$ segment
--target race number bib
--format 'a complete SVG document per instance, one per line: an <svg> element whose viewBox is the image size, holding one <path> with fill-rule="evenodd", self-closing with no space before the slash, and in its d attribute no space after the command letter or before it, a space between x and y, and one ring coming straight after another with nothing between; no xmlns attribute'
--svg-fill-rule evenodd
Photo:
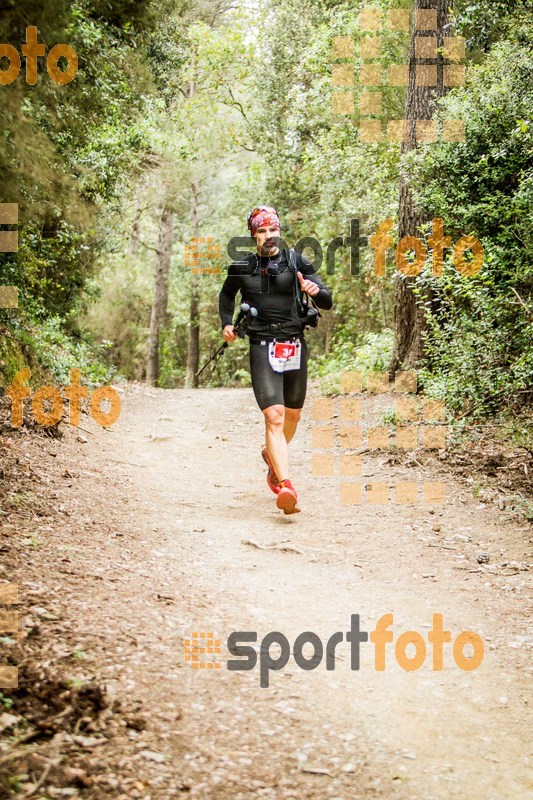
<svg viewBox="0 0 533 800"><path fill-rule="evenodd" d="M273 370L277 372L282 372L300 369L301 361L301 341L291 342L273 342L269 343L268 355L270 364Z"/></svg>

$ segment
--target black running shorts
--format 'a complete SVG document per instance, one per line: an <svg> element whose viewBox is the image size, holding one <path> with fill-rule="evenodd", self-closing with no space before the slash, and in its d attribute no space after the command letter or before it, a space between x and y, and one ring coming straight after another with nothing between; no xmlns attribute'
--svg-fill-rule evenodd
<svg viewBox="0 0 533 800"><path fill-rule="evenodd" d="M250 342L250 365L252 381L252 385L256 400L261 410L265 409L273 405L282 405L289 408L298 409L303 407L306 395L307 383L307 362L308 356L306 340L302 337L301 365L299 370L291 370L285 373L278 373L273 370L268 359L268 343Z"/></svg>

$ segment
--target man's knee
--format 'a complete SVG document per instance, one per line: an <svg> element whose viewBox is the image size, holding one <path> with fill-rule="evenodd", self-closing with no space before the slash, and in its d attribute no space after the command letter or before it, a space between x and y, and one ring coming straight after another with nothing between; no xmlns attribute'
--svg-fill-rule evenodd
<svg viewBox="0 0 533 800"><path fill-rule="evenodd" d="M263 410L266 424L269 428L282 428L285 420L285 407L282 405L273 405Z"/></svg>
<svg viewBox="0 0 533 800"><path fill-rule="evenodd" d="M285 416L286 420L296 424L300 421L302 409L298 409L286 408L285 411Z"/></svg>

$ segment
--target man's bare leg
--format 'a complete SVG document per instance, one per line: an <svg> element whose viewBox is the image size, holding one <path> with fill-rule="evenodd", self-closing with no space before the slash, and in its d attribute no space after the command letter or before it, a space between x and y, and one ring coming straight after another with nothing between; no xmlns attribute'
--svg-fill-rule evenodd
<svg viewBox="0 0 533 800"><path fill-rule="evenodd" d="M284 434L287 444L292 440L296 431L301 415L302 409L285 408Z"/></svg>
<svg viewBox="0 0 533 800"><path fill-rule="evenodd" d="M277 476L280 481L289 479L288 449L287 440L284 434L284 428L286 421L286 408L282 405L273 405L263 410L265 421L265 437L267 450L274 467Z"/></svg>
<svg viewBox="0 0 533 800"><path fill-rule="evenodd" d="M301 409L286 408L280 404L266 408L263 412L265 418L266 436L266 444L267 450L279 480L287 480L289 476L288 449L287 445L292 439L296 431L301 415Z"/></svg>

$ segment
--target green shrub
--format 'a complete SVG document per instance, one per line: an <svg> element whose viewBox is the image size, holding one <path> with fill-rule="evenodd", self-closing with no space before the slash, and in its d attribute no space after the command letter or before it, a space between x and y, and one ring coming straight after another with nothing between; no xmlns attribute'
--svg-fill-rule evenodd
<svg viewBox="0 0 533 800"><path fill-rule="evenodd" d="M364 373L372 371L386 371L390 362L393 350L394 334L392 330L386 329L378 333L368 333L363 336L363 345L356 346L347 341L342 340L334 345L330 353L309 361L309 371L310 377L319 378L322 391L326 394L336 394L340 391L339 377L341 372L347 370L360 371Z"/></svg>
<svg viewBox="0 0 533 800"><path fill-rule="evenodd" d="M441 102L440 116L465 120L467 141L459 144L441 143L423 147L406 158L405 165L411 172L418 200L430 216L443 218L446 233L455 241L464 234L478 237L485 250L485 260L480 272L474 278L463 277L448 263L441 278L430 279L434 298L428 307L429 325L426 341L426 361L419 375L425 390L444 398L452 410L479 416L510 406L517 407L532 397L533 377L533 231L531 212L533 205L533 129L530 121L533 57L530 46L532 26L520 26L509 32L509 38L495 45L481 65L469 65L465 86L451 91Z"/></svg>

